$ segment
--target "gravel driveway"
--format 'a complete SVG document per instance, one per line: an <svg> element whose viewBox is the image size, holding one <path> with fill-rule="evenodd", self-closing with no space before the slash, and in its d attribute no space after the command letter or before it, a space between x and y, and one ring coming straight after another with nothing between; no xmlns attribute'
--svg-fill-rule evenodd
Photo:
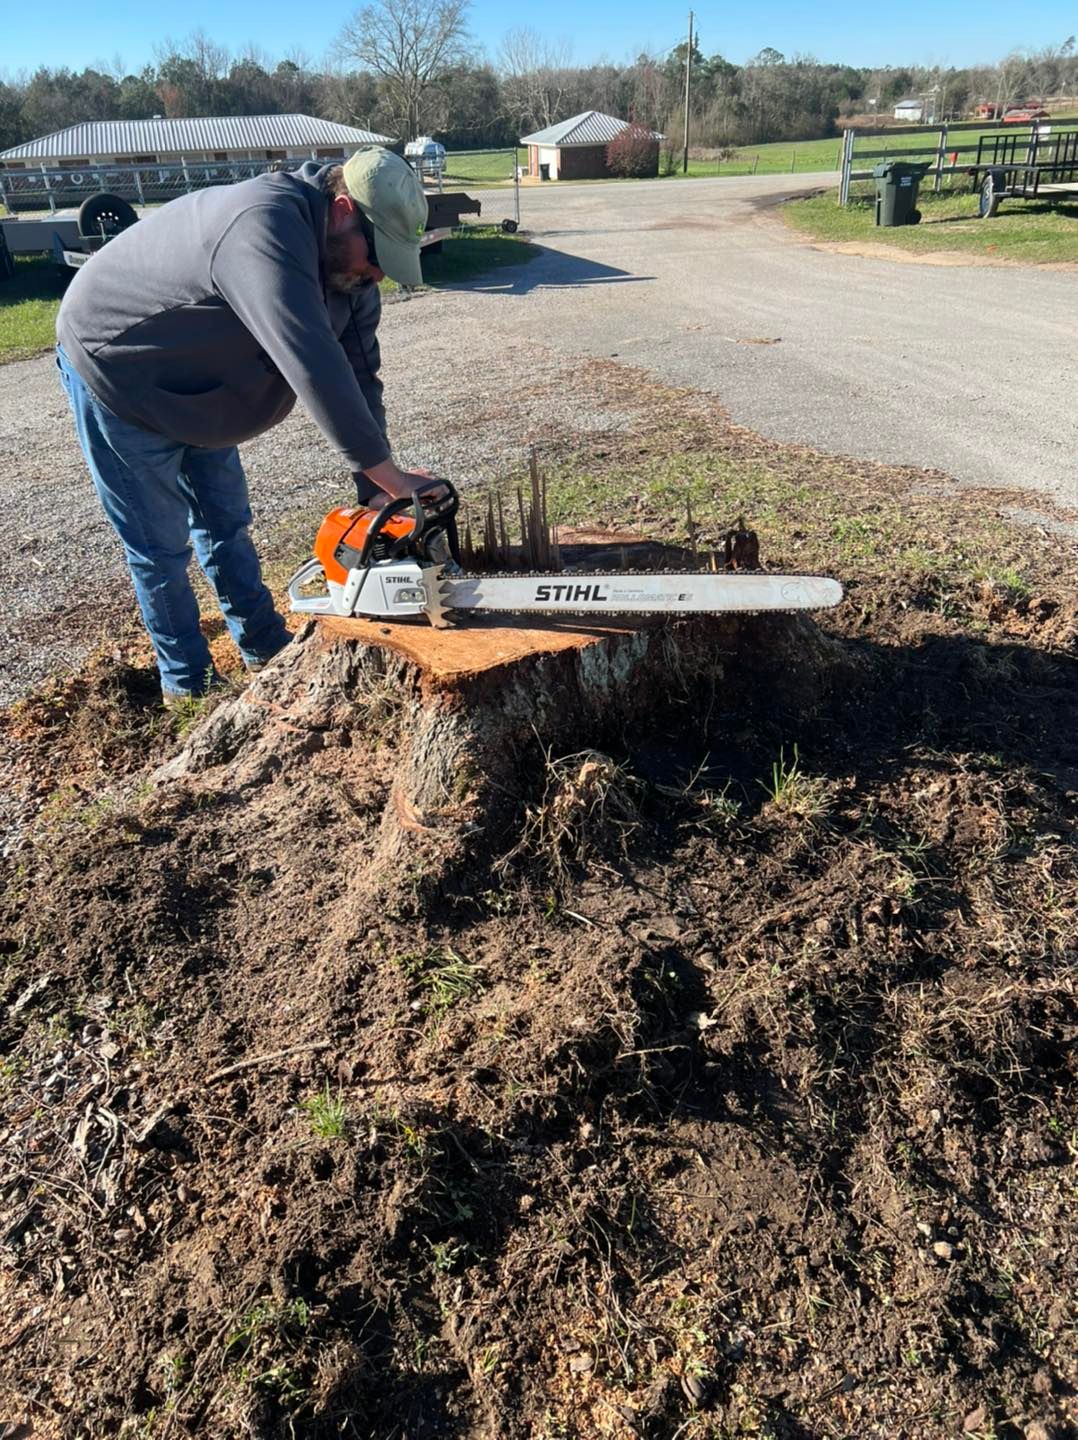
<svg viewBox="0 0 1078 1440"><path fill-rule="evenodd" d="M116 611L130 612L133 596L120 548L98 505L80 452L51 355L0 367L0 600L3 604L5 643L0 652L0 705L7 704L42 676L74 664L107 632ZM404 464L429 468L465 482L491 479L526 456L529 446L571 432L578 438L626 428L634 417L607 403L589 405L562 354L538 344L505 341L490 328L470 295L428 292L387 304L381 331L389 420L396 456ZM300 407L282 425L242 447L257 529L264 532L299 511L322 511L355 495L349 477ZM571 421L561 418L567 399L572 403Z"/></svg>
<svg viewBox="0 0 1078 1440"><path fill-rule="evenodd" d="M837 256L795 241L767 212L791 187L783 177L531 188L522 194L523 220L549 252L530 264L457 288L387 305L381 333L389 413L398 459L465 480L486 478L519 461L528 443L562 433L597 434L633 421L607 406L591 406L578 378L588 356L611 358L652 371L661 379L715 392L737 421L772 436L866 457L943 469L960 481L1028 487L1078 505L1073 459L1076 437L1073 274L999 268L941 269ZM0 703L7 703L46 672L76 662L96 635L86 617L107 616L109 598L128 608L132 597L120 553L93 496L50 356L0 367L0 590L7 638L0 662ZM340 469L306 416L299 414L243 449L259 527L306 507L320 509L344 494ZM826 182L830 177L798 177L798 189Z"/></svg>
<svg viewBox="0 0 1078 1440"><path fill-rule="evenodd" d="M471 287L484 298L488 323L509 338L536 335L568 352L612 356L652 370L665 380L716 391L734 420L774 438L887 462L940 468L963 482L1034 490L1078 508L1078 344L1078 272L1014 266L938 266L842 255L815 247L787 231L774 211L781 198L836 183L837 176L823 174L557 188L555 184L522 191L522 218L539 243L556 252L515 275Z"/></svg>

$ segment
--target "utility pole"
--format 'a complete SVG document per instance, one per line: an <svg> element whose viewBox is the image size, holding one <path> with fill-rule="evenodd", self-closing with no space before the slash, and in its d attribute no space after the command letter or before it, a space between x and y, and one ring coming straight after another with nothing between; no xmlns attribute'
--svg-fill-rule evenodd
<svg viewBox="0 0 1078 1440"><path fill-rule="evenodd" d="M688 165L690 94L691 67L693 47L693 12L690 10L688 20L688 44L686 56L685 88L684 93L684 126L683 149L683 173L687 175Z"/></svg>

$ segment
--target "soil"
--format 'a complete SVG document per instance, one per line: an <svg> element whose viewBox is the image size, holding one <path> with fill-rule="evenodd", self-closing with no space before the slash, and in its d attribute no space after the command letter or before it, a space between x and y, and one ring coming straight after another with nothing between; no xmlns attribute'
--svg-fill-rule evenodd
<svg viewBox="0 0 1078 1440"><path fill-rule="evenodd" d="M930 576L864 578L842 608L817 619L727 621L710 635L679 622L662 630L668 663L591 712L572 698L571 646L532 661L576 710L528 731L509 683L448 674L428 685L416 656L310 626L253 685L181 727L163 722L145 653L123 636L72 679L50 685L4 717L21 817L2 875L3 1001L0 1414L7 1436L544 1440L974 1436L1032 1440L1076 1434L1074 977L1078 914L1078 647L1072 571L1048 543L1022 594L989 584L942 597ZM398 803L402 774L417 780L448 732L465 748L437 822Z"/></svg>
<svg viewBox="0 0 1078 1440"><path fill-rule="evenodd" d="M964 267L1029 268L1032 262L1038 270L1078 272L1078 261L1034 261L947 250L917 252L903 249L896 245L866 240L840 241L830 242L809 237L803 233L801 237L815 249L864 258L884 259L901 263L951 267L960 266Z"/></svg>

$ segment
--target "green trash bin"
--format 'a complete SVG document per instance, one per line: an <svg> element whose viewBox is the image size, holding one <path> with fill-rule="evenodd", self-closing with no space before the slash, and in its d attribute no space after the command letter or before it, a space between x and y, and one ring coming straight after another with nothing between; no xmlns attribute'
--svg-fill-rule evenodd
<svg viewBox="0 0 1078 1440"><path fill-rule="evenodd" d="M928 163L914 163L899 161L884 161L874 167L873 173L876 183L876 205L875 222L877 226L890 227L919 223L921 216L916 206L920 181L929 168Z"/></svg>

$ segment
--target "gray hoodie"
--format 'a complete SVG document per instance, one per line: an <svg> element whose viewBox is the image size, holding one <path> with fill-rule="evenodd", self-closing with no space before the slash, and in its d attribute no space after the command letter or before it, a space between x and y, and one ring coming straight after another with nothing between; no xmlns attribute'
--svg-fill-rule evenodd
<svg viewBox="0 0 1078 1440"><path fill-rule="evenodd" d="M351 471L362 470L389 457L376 333L381 306L374 283L346 295L325 289L324 262L329 197L322 185L329 167L306 164L294 173L281 172L180 197L148 215L104 246L76 275L60 307L56 334L76 371L106 406L123 419L186 444L212 448L237 444L265 431L286 417L298 397Z"/></svg>

